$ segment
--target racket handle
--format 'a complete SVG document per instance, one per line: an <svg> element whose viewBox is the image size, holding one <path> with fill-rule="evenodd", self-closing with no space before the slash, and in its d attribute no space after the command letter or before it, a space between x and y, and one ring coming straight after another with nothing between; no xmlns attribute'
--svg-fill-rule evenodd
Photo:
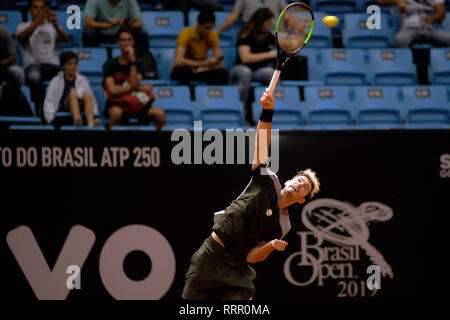
<svg viewBox="0 0 450 320"><path fill-rule="evenodd" d="M279 79L281 72L280 70L276 69L274 73L269 86L269 90L270 94L273 94L274 91Z"/></svg>

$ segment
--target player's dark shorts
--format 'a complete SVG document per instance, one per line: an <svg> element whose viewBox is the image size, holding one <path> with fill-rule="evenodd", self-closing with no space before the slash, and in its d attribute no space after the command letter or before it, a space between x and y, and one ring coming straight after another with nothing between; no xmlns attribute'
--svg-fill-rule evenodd
<svg viewBox="0 0 450 320"><path fill-rule="evenodd" d="M192 259L191 265L187 273L182 298L189 300L219 299L236 300L247 300L254 296L255 290L253 283L256 276L255 270L245 261L239 260L234 258L210 236L204 242Z"/></svg>

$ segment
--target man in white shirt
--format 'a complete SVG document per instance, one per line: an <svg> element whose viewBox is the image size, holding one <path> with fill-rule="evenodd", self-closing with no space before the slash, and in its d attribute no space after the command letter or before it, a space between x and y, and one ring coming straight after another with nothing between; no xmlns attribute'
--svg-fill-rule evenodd
<svg viewBox="0 0 450 320"><path fill-rule="evenodd" d="M395 38L396 47L406 48L415 43L428 43L437 47L450 47L450 31L436 30L433 25L434 24L439 22L445 18L445 0L380 0L377 2L381 5L396 5L401 13L401 27Z"/></svg>
<svg viewBox="0 0 450 320"><path fill-rule="evenodd" d="M49 8L44 0L30 0L29 5L29 10L32 20L18 25L16 32L19 43L25 70L26 81L30 88L31 93L31 97L35 104L37 115L42 116L42 108L45 96L45 89L42 82L50 80L56 75L59 70L59 59L57 45L58 42L69 42L69 37L58 24L58 20L55 12Z"/></svg>

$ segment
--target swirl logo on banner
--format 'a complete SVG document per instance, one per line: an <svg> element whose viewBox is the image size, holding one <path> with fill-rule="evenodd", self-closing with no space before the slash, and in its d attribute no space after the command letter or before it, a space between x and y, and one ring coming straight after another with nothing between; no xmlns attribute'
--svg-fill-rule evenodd
<svg viewBox="0 0 450 320"><path fill-rule="evenodd" d="M310 231L300 231L296 232L300 239L300 250L291 254L286 260L284 266L284 274L287 280L293 285L302 287L312 285L317 281L317 286L323 286L326 281L337 280L338 290L337 297L374 296L377 290L368 290L364 276L357 274L355 263L361 264L361 252L366 255L381 273L383 277L394 278L394 273L391 267L382 254L369 241L370 232L368 226L369 222L382 222L390 220L393 216L393 209L379 202L365 202L357 207L349 203L329 198L322 198L310 202L303 209L301 216L303 224Z"/></svg>

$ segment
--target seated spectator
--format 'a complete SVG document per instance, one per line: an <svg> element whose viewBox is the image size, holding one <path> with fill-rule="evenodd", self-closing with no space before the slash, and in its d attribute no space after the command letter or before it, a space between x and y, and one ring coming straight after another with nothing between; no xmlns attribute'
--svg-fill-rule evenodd
<svg viewBox="0 0 450 320"><path fill-rule="evenodd" d="M105 116L109 117L108 129L126 121L131 117L137 117L141 123L155 120L155 126L159 131L165 124L165 112L161 109L151 106L154 96L152 92L152 85L148 84L140 84L142 77L141 73L142 65L137 63L134 46L135 42L133 36L132 30L123 26L117 33L117 42L121 50L120 56L106 62L103 67L104 71L104 89L107 95L107 104L105 110Z"/></svg>
<svg viewBox="0 0 450 320"><path fill-rule="evenodd" d="M25 79L24 72L22 68L16 65L16 53L12 37L10 33L7 28L0 27L0 82L6 81L18 87L25 84Z"/></svg>
<svg viewBox="0 0 450 320"><path fill-rule="evenodd" d="M80 126L84 124L81 116L81 109L84 109L88 126L102 126L100 118L94 118L94 114L98 112L98 105L90 87L88 79L77 72L78 62L78 56L74 53L70 51L66 51L61 54L60 61L62 70L51 81L48 88L44 103L44 115L47 122L51 123L54 119L57 111L68 110L71 112L74 126Z"/></svg>
<svg viewBox="0 0 450 320"><path fill-rule="evenodd" d="M381 5L397 5L397 6L401 13L401 27L395 38L395 46L401 48L406 48L416 43L427 43L439 47L450 47L450 31L436 30L433 25L444 19L446 12L444 0L380 0L377 2Z"/></svg>
<svg viewBox="0 0 450 320"><path fill-rule="evenodd" d="M136 38L136 51L148 50L149 46L149 36L142 28L141 12L137 0L87 0L85 11L84 23L83 42L85 47L96 47L101 43L116 43L116 33L122 25L133 29L135 40Z"/></svg>
<svg viewBox="0 0 450 320"><path fill-rule="evenodd" d="M181 84L188 84L192 81L205 81L209 84L228 84L228 71L223 68L223 59L222 52L219 45L219 38L217 33L213 29L215 25L215 17L213 11L207 10L201 12L198 16L196 25L182 30L178 37L174 64L171 74L171 79L176 80ZM208 51L212 48L213 57L207 59Z"/></svg>
<svg viewBox="0 0 450 320"><path fill-rule="evenodd" d="M273 66L277 55L277 51L273 48L275 44L275 38L270 31L273 24L273 14L268 8L259 8L238 34L237 47L237 56L235 64L230 73L230 82L236 82L240 91L240 97L244 104L245 117L247 124L254 125L251 103L250 90L251 81L263 82L265 86L269 84L274 72Z"/></svg>
<svg viewBox="0 0 450 320"><path fill-rule="evenodd" d="M45 95L45 88L42 82L50 80L59 72L59 59L57 47L57 42L69 42L69 37L58 24L58 20L55 12L49 8L44 0L30 0L29 5L29 11L31 15L32 21L19 24L16 32L19 43L23 61L25 68L25 79L30 88L31 93L31 97L35 104L37 116L42 116L42 112Z"/></svg>
<svg viewBox="0 0 450 320"><path fill-rule="evenodd" d="M245 23L249 21L253 14L259 9L265 7L269 9L276 18L277 18L284 8L289 4L284 0L261 0L257 1L253 0L236 0L235 4L232 11L217 30L219 34L234 25L239 18Z"/></svg>

